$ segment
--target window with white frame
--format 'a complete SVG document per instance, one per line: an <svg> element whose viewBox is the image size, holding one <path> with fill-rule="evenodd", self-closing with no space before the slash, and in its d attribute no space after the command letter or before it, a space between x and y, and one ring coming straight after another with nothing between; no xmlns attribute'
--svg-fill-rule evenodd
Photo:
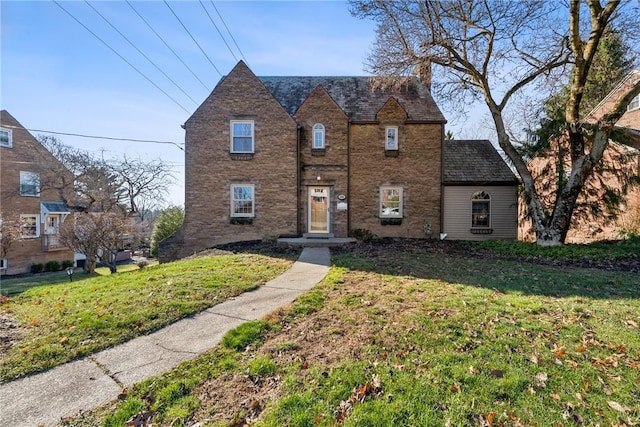
<svg viewBox="0 0 640 427"><path fill-rule="evenodd" d="M387 218L402 218L403 195L403 191L402 187L380 187L380 217Z"/></svg>
<svg viewBox="0 0 640 427"><path fill-rule="evenodd" d="M23 239L36 238L40 237L40 221L39 219L40 215L36 214L21 214L20 217L20 234Z"/></svg>
<svg viewBox="0 0 640 427"><path fill-rule="evenodd" d="M12 130L10 129L0 127L0 146L7 147L12 147Z"/></svg>
<svg viewBox="0 0 640 427"><path fill-rule="evenodd" d="M472 208L472 228L486 228L490 227L491 198L489 194L485 193L484 190L473 194L471 198Z"/></svg>
<svg viewBox="0 0 640 427"><path fill-rule="evenodd" d="M39 174L31 172L20 171L20 196L40 196L40 183Z"/></svg>
<svg viewBox="0 0 640 427"><path fill-rule="evenodd" d="M0 270L6 270L8 267L8 263L6 258L2 259L0 259Z"/></svg>
<svg viewBox="0 0 640 427"><path fill-rule="evenodd" d="M254 122L250 120L240 120L236 121L231 121L231 153L254 153L255 146L254 141Z"/></svg>
<svg viewBox="0 0 640 427"><path fill-rule="evenodd" d="M254 185L248 184L235 184L231 186L231 217L254 217L254 206L255 202L254 191Z"/></svg>
<svg viewBox="0 0 640 427"><path fill-rule="evenodd" d="M628 106L627 110L629 111L639 109L640 107L640 93L633 98L632 99Z"/></svg>
<svg viewBox="0 0 640 427"><path fill-rule="evenodd" d="M316 124L313 128L313 149L324 149L325 147L325 127L321 124Z"/></svg>
<svg viewBox="0 0 640 427"><path fill-rule="evenodd" d="M385 150L398 150L398 127L387 127L385 131Z"/></svg>

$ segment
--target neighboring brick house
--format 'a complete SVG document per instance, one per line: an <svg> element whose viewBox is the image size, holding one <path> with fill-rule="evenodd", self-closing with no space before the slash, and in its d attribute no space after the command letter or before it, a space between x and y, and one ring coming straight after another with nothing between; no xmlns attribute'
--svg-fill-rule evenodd
<svg viewBox="0 0 640 427"><path fill-rule="evenodd" d="M577 202L577 207L566 239L567 243L583 243L597 240L618 239L626 231L633 230L640 233L640 189L638 185L640 177L640 95L636 95L629 104L626 111L616 123L615 128L617 141L610 140L601 163L587 183ZM560 138L550 144L550 148L545 155L534 158L529 165L542 201L550 207L554 200L554 190L558 177L558 150L562 149L565 153L564 168L568 171L569 159L566 138ZM634 70L625 77L584 119L586 123L594 123L610 111L631 87L640 81L640 70ZM524 240L534 240L534 236L530 221L526 216L526 205L520 200L520 211L522 215L519 228L519 237ZM607 200L623 197L623 201L620 206L621 212L617 215L610 215L606 206Z"/></svg>
<svg viewBox="0 0 640 427"><path fill-rule="evenodd" d="M442 230L442 151L445 119L430 94L430 88L416 77L409 78L395 89L382 86L378 79L367 77L258 77L241 61L218 84L204 102L185 123L185 221L178 233L160 244L160 261L172 260L212 246L235 241L295 236L322 237L346 237L356 229L366 230L380 237L436 238Z"/></svg>
<svg viewBox="0 0 640 427"><path fill-rule="evenodd" d="M1 274L17 274L29 272L32 264L44 264L50 261L74 261L74 254L71 249L64 247L59 238L59 227L69 215L67 207L62 203L56 190L41 188L42 178L51 170L44 170L43 164L53 162L62 167L56 159L14 118L5 110L1 110L0 118L0 213L5 221L16 221L19 227L19 238L12 243L6 256L2 261Z"/></svg>

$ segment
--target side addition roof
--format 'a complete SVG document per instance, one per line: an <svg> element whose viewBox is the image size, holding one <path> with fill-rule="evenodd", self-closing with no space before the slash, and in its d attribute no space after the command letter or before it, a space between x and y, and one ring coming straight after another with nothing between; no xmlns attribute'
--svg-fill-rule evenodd
<svg viewBox="0 0 640 427"><path fill-rule="evenodd" d="M489 140L445 140L443 144L443 162L444 166L443 181L444 185L464 185L483 184L506 185L516 185L520 182Z"/></svg>
<svg viewBox="0 0 640 427"><path fill-rule="evenodd" d="M376 121L376 114L390 97L394 96L407 112L409 121L442 123L447 122L431 96L428 88L418 79L414 77L410 78L397 89L381 88L375 84L375 78L369 77L307 77L285 76L283 77L258 77L265 86L289 114L293 115L308 96L319 84L324 88L343 111L354 121Z"/></svg>

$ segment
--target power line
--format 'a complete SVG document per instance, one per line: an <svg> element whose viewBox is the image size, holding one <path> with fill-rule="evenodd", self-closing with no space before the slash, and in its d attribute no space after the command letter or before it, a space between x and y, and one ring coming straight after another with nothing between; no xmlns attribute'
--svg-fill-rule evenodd
<svg viewBox="0 0 640 427"><path fill-rule="evenodd" d="M167 6L174 16L182 26L207 59L216 71L222 78L222 74L215 65L191 33L183 23L177 15L170 6L166 0L163 0L166 6Z"/></svg>
<svg viewBox="0 0 640 427"><path fill-rule="evenodd" d="M207 86L184 61L158 33L151 25L134 7L128 0L126 2L140 18L149 28L164 44L174 55L191 73L200 83L206 90L211 90Z"/></svg>
<svg viewBox="0 0 640 427"><path fill-rule="evenodd" d="M144 53L128 38L120 31L108 20L92 5L86 0L85 3L91 8L109 25L119 34L135 49L150 63L160 72L177 88L195 104L196 106L199 105L197 101L192 98L189 94L172 79L153 61Z"/></svg>
<svg viewBox="0 0 640 427"><path fill-rule="evenodd" d="M240 54L244 60L248 67L248 62L246 58L237 43L230 30L226 24L222 16L215 5L215 3L211 0L210 1L216 12L226 29L229 35L234 43Z"/></svg>
<svg viewBox="0 0 640 427"><path fill-rule="evenodd" d="M126 59L107 43L91 30L60 4L55 0L53 2L79 24L95 37L101 42L109 49L119 57L132 68L137 72L145 79L160 91L188 114L190 113L188 110L161 88L148 77Z"/></svg>
<svg viewBox="0 0 640 427"><path fill-rule="evenodd" d="M221 32L209 13L202 2L202 0L199 0L199 2L205 12L209 18L210 21L213 25L217 31L223 41L232 55L235 61L238 62L238 60L235 54L232 50Z"/></svg>
<svg viewBox="0 0 640 427"><path fill-rule="evenodd" d="M121 138L104 136L99 136L82 134L62 132L52 131L48 130L34 129L25 129L31 132L39 132L60 135L80 137L86 138L99 139L111 140L118 141L125 141L147 143L164 144L168 144L173 145L183 151L185 150L179 145L184 145L184 143L178 143L171 141L146 140L142 139Z"/></svg>

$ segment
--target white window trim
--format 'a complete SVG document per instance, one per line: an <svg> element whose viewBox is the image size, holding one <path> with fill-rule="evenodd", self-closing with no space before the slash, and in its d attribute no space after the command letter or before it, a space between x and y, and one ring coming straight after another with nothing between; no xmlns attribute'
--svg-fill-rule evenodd
<svg viewBox="0 0 640 427"><path fill-rule="evenodd" d="M404 200L403 191L403 187L399 186L381 186L379 192L379 218L403 218L403 198ZM383 213L383 200L382 196L384 190L399 190L399 196L398 213L397 215L388 213L388 214Z"/></svg>
<svg viewBox="0 0 640 427"><path fill-rule="evenodd" d="M251 154L255 153L255 124L253 120L230 120L230 153L247 154ZM251 151L240 151L234 150L234 124L238 123L247 124L251 124Z"/></svg>
<svg viewBox="0 0 640 427"><path fill-rule="evenodd" d="M21 221L20 230L20 235L21 239L32 239L39 238L40 236L40 215L38 214L21 214L20 217ZM34 235L23 235L22 232L22 219L25 218L33 218L31 217L35 218L36 234Z"/></svg>
<svg viewBox="0 0 640 427"><path fill-rule="evenodd" d="M0 270L6 270L8 267L8 260L5 258L1 259L0 260Z"/></svg>
<svg viewBox="0 0 640 427"><path fill-rule="evenodd" d="M398 140L399 138L399 131L397 126L390 126L385 128L385 150L398 150L399 144ZM394 130L395 135L394 146L390 146L389 141L389 132L390 130Z"/></svg>
<svg viewBox="0 0 640 427"><path fill-rule="evenodd" d="M492 216L492 202L491 204L492 199L490 193L483 191L479 191L472 194L471 199L471 229L486 229L491 228ZM473 206L474 202L478 203L479 202L488 202L489 206L489 213L488 211L489 218L488 225L481 225L483 226L473 224L473 217L474 213L473 210ZM487 199L474 199L475 196L481 193L485 194L490 197Z"/></svg>
<svg viewBox="0 0 640 427"><path fill-rule="evenodd" d="M0 146L10 148L12 147L13 138L12 137L12 131L13 130L2 127L0 127L0 130L4 132L7 132L8 136L8 141L7 143L3 143L0 139Z"/></svg>
<svg viewBox="0 0 640 427"><path fill-rule="evenodd" d="M630 102L627 108L627 111L631 111L635 110L640 109L640 94L637 94Z"/></svg>
<svg viewBox="0 0 640 427"><path fill-rule="evenodd" d="M256 196L255 191L255 186L252 184L232 184L230 187L230 216L234 218L251 218L255 217L255 200ZM252 213L234 213L234 189L237 187L250 187L252 190L252 194L251 207Z"/></svg>
<svg viewBox="0 0 640 427"><path fill-rule="evenodd" d="M325 129L324 125L318 123L313 126L313 133L312 148L315 149L324 149L325 147ZM321 135L321 145L319 146L316 145L316 132L319 132ZM315 128L320 127L317 129Z"/></svg>
<svg viewBox="0 0 640 427"><path fill-rule="evenodd" d="M40 197L40 191L39 174L37 173L26 171L20 171L20 194L21 196L30 197ZM23 178L24 176L24 181L26 182L29 178L31 176L35 176L37 181L36 186L36 194L27 194L22 192Z"/></svg>

